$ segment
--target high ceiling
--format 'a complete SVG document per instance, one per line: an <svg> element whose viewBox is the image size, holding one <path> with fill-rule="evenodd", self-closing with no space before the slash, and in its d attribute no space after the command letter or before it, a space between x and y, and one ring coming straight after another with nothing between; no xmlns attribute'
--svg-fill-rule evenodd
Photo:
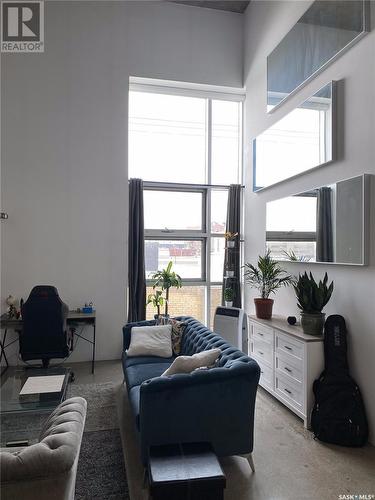
<svg viewBox="0 0 375 500"><path fill-rule="evenodd" d="M250 1L250 0L245 1L231 0L226 1L216 0L207 0L209 1L204 0L198 1L200 0L172 0L174 4L177 3L201 7L214 9L227 11L239 13L243 13L246 9Z"/></svg>

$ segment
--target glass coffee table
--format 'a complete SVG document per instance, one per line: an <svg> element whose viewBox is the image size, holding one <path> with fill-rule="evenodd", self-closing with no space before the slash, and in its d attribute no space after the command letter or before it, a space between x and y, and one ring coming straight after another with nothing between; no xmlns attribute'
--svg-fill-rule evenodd
<svg viewBox="0 0 375 500"><path fill-rule="evenodd" d="M14 414L31 413L41 413L53 411L59 404L65 400L71 372L69 368L58 367L46 369L38 368L23 368L18 370L6 380L0 390L0 397L1 403L0 412L2 416ZM20 392L26 381L30 377L41 376L45 377L56 376L56 375L63 376L63 382L60 390L56 392L37 393L21 395Z"/></svg>
<svg viewBox="0 0 375 500"><path fill-rule="evenodd" d="M30 445L38 442L39 435L45 421L50 413L62 402L66 399L67 391L71 373L69 368L58 367L46 369L38 368L16 369L14 373L7 378L0 389L0 399L1 403L0 410L0 446L21 446ZM63 376L63 382L60 390L56 392L44 393L37 393L21 395L20 392L29 377L43 376L44 377L54 376L55 375Z"/></svg>

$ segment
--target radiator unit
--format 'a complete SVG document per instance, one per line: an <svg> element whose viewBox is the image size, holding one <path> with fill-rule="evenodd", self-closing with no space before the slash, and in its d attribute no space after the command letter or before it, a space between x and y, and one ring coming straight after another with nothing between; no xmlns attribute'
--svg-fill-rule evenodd
<svg viewBox="0 0 375 500"><path fill-rule="evenodd" d="M224 307L220 306L216 308L214 319L214 331L223 337L225 341L226 341L247 354L248 350L247 345L247 318L245 313L242 309L231 307Z"/></svg>

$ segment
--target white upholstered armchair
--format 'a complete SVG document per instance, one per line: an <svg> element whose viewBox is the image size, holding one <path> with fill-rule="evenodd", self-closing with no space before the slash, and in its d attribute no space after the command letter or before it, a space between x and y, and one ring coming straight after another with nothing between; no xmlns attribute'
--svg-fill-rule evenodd
<svg viewBox="0 0 375 500"><path fill-rule="evenodd" d="M83 398L76 397L67 400L57 407L49 417L42 430L39 443L23 448L2 448L0 455L1 493L2 500L51 500L74 500L77 467L86 415L87 403Z"/></svg>

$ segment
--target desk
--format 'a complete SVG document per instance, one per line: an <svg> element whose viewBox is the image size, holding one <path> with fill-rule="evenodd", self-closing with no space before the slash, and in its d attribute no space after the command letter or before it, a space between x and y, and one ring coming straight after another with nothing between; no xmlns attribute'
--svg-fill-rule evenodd
<svg viewBox="0 0 375 500"><path fill-rule="evenodd" d="M71 332L73 333L71 341L70 350L73 351L73 344L74 336L92 344L92 357L91 372L94 373L95 363L96 332L96 312L90 313L84 313L73 311L69 311L67 318L67 325ZM1 375L6 371L9 366L5 350L11 345L18 341L18 337L7 344L6 343L7 332L10 328L19 334L22 332L23 324L22 319L9 319L7 313L0 316L0 328L5 330L2 338L0 338L0 362L4 356L6 365L2 371ZM75 326L80 324L84 325L91 325L93 328L93 335L92 340L85 337L75 332Z"/></svg>

